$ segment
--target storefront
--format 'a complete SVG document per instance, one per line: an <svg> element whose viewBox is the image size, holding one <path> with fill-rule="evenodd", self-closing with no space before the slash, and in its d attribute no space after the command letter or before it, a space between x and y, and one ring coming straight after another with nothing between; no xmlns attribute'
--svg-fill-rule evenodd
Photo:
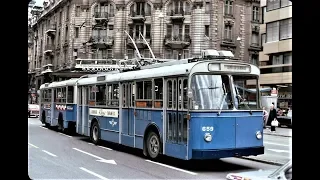
<svg viewBox="0 0 320 180"><path fill-rule="evenodd" d="M278 86L278 106L276 106L282 109L286 109L291 108L292 110L292 84L288 85L284 85Z"/></svg>

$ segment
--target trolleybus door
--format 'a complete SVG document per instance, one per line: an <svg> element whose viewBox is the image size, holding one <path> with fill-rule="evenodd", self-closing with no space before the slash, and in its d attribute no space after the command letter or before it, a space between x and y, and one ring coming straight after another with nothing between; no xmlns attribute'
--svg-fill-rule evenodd
<svg viewBox="0 0 320 180"><path fill-rule="evenodd" d="M81 123L81 134L85 135L89 135L89 126L90 128L88 121L88 115L89 111L87 102L88 102L87 98L88 94L88 87L84 87L86 86L82 87L82 105L81 103L82 108ZM85 131L85 129L87 126L87 131Z"/></svg>
<svg viewBox="0 0 320 180"><path fill-rule="evenodd" d="M132 82L128 83L123 83L121 84L122 92L122 109L121 114L122 112L121 119L121 135L132 136L133 136L134 132L134 104L133 97L134 83Z"/></svg>
<svg viewBox="0 0 320 180"><path fill-rule="evenodd" d="M181 158L185 159L187 154L187 136L188 132L187 109L188 102L187 95L187 89L188 85L187 81L187 77L181 77L177 78L171 78L166 80L167 84L166 83L167 88L166 92L167 94L166 99L167 97L166 124L166 154L176 157L181 155L180 159ZM181 153L174 153L178 151Z"/></svg>

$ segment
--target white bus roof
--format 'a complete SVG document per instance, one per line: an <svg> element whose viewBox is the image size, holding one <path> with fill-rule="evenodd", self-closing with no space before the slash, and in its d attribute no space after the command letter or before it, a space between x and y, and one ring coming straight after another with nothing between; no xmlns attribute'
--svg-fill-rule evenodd
<svg viewBox="0 0 320 180"><path fill-rule="evenodd" d="M73 86L78 80L78 85L86 85L100 83L112 82L127 81L139 79L145 79L159 77L163 77L179 75L188 75L191 71L196 72L210 72L208 69L208 65L211 63L227 63L227 64L231 63L247 65L250 65L251 71L247 74L259 75L260 71L258 67L254 65L245 62L228 60L227 61L223 60L205 60L207 61L202 61L178 64L157 67L147 66L143 66L143 69L139 70L135 70L124 72L112 74L113 73L101 74L100 76L104 76L106 78L102 81L98 82L96 78L100 75L90 77L79 79L79 78L58 82L47 83L40 86L40 89L67 86Z"/></svg>
<svg viewBox="0 0 320 180"><path fill-rule="evenodd" d="M154 68L138 70L134 71L122 72L123 73L105 75L105 79L104 81L100 81L99 83L112 82L126 81L138 79L145 79L149 78L162 77L178 75L186 75L190 73L192 68L195 67L201 68L200 72L209 72L208 69L208 64L211 63L235 63L235 61L215 61L211 60L209 61L204 61L194 62L186 64L179 64L175 65L158 67ZM97 78L96 77L93 77L89 78L84 78L78 81L78 85L85 85L98 83ZM251 69L250 75L251 74L257 75L261 74L259 68L251 64L237 61L236 63L250 65ZM196 66L197 64L202 66ZM100 76L104 76L103 74Z"/></svg>
<svg viewBox="0 0 320 180"><path fill-rule="evenodd" d="M73 78L68 80L57 82L55 82L43 84L40 87L40 89L43 89L57 87L70 86L74 86L76 82L79 79L77 78Z"/></svg>

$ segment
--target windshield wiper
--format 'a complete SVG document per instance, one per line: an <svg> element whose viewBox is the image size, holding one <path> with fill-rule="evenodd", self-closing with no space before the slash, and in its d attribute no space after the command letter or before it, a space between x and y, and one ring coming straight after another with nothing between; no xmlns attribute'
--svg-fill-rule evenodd
<svg viewBox="0 0 320 180"><path fill-rule="evenodd" d="M250 107L249 108L248 104L246 104L244 99L238 94L237 95L238 100L239 98L240 104L244 104L246 107L247 109L248 107L250 115L252 115L252 111Z"/></svg>
<svg viewBox="0 0 320 180"><path fill-rule="evenodd" d="M223 87L224 93L222 101L221 100L220 104L219 113L218 111L217 115L220 116L222 110L223 104L223 103L225 100L227 96L226 87L225 89L225 85L223 82Z"/></svg>

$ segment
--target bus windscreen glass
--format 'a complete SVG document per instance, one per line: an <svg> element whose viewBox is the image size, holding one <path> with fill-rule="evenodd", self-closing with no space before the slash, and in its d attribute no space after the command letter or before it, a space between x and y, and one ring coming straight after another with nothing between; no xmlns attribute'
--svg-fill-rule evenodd
<svg viewBox="0 0 320 180"><path fill-rule="evenodd" d="M229 77L226 75L194 75L191 82L192 93L193 93L192 109L199 110L229 110L233 109L233 105L231 95L231 91Z"/></svg>
<svg viewBox="0 0 320 180"><path fill-rule="evenodd" d="M258 77L256 76L250 75L246 76L242 75L232 75L235 89L234 93L236 97L235 98L236 102L235 103L235 107L240 110L257 110L261 109L259 101L259 94L260 92L258 88Z"/></svg>

